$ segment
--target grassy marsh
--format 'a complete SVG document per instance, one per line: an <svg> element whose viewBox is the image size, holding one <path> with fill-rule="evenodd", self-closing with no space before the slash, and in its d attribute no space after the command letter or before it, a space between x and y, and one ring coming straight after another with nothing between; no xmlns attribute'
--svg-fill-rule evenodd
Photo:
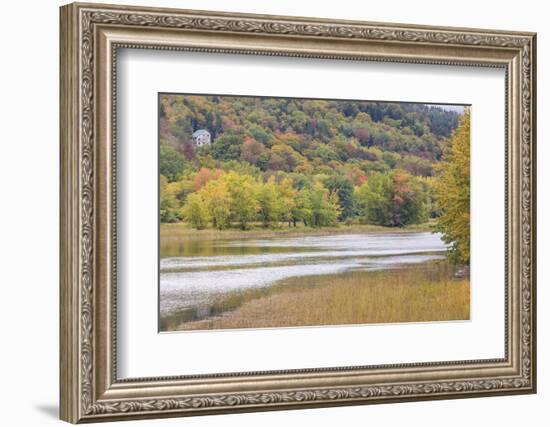
<svg viewBox="0 0 550 427"><path fill-rule="evenodd" d="M419 266L378 271L351 271L343 274L312 276L285 279L267 289L256 289L224 295L214 302L207 313L194 312L183 312L161 320L163 330L199 330L304 326L437 321L470 320L470 284L468 279L457 280L452 277L454 269L446 260L423 264Z"/></svg>

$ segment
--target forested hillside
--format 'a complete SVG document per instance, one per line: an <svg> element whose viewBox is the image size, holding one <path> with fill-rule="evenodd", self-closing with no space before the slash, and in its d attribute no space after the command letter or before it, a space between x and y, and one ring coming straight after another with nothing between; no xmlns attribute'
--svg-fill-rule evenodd
<svg viewBox="0 0 550 427"><path fill-rule="evenodd" d="M439 213L433 190L434 165L441 160L444 144L458 125L460 114L421 104L222 96L162 95L159 100L161 222L186 221L196 228L214 227L220 229L233 226L245 229L254 224L270 227L304 225L314 227L354 222L399 226L423 222ZM198 147L192 136L198 130L207 130L212 143Z"/></svg>

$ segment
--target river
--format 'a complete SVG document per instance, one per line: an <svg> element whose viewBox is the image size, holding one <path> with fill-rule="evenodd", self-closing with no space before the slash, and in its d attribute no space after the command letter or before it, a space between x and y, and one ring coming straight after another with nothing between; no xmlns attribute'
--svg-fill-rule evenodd
<svg viewBox="0 0 550 427"><path fill-rule="evenodd" d="M161 250L160 269L160 314L161 320L177 317L178 321L204 319L211 315L214 303L254 289L261 289L264 293L276 284L290 278L325 275L339 275L354 271L362 271L366 273L373 271L400 269L444 258L446 247L439 234L426 232L380 233L371 232L367 233L310 236L277 237L261 239L207 240L185 241Z"/></svg>

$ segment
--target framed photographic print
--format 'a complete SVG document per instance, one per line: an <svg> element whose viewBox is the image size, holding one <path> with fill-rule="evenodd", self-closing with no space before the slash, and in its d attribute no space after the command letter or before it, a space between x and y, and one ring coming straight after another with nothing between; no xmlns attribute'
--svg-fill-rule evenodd
<svg viewBox="0 0 550 427"><path fill-rule="evenodd" d="M82 422L528 393L536 392L535 183L535 34L529 33L87 4L73 4L61 7L61 402L61 418L72 423Z"/></svg>

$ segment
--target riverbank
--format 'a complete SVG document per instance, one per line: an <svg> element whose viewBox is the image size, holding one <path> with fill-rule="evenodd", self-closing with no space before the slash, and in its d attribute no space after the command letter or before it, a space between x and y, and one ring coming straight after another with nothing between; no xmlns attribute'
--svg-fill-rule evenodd
<svg viewBox="0 0 550 427"><path fill-rule="evenodd" d="M420 267L371 272L353 271L344 274L300 277L286 279L273 286L267 294L259 291L232 294L226 301L219 301L215 304L218 314L205 319L173 323L162 330L199 330L334 325L469 320L470 316L470 283L468 278L457 280L452 278L453 267L444 261Z"/></svg>
<svg viewBox="0 0 550 427"><path fill-rule="evenodd" d="M286 225L276 228L264 228L259 224L251 224L250 228L246 230L242 230L237 228L230 228L222 230L212 229L197 230L193 228L187 223L181 222L179 223L164 223L160 225L160 234L161 244L166 240L217 240L247 238L261 238L306 236L317 236L337 234L348 234L373 232L380 233L392 233L423 232L432 231L433 223L431 222L402 227L389 227L366 224L355 224L349 225L341 224L336 226L317 228L307 227L300 223L295 227L287 227Z"/></svg>

